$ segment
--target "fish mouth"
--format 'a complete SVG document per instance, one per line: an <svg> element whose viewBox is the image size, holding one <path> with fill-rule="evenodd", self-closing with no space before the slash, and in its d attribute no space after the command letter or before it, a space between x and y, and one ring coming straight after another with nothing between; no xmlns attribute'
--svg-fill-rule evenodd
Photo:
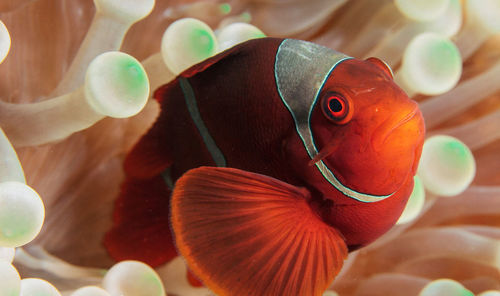
<svg viewBox="0 0 500 296"><path fill-rule="evenodd" d="M377 127L374 131L372 135L371 141L372 145L376 151L380 151L391 134L393 134L396 130L415 119L420 112L417 104L414 103L410 111L405 113L401 116L393 116L389 118Z"/></svg>

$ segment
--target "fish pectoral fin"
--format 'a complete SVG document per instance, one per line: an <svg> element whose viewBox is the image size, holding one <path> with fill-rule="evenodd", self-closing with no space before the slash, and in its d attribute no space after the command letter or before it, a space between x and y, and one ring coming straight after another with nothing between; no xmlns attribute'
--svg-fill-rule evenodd
<svg viewBox="0 0 500 296"><path fill-rule="evenodd" d="M323 222L308 204L309 191L267 176L231 168L200 167L187 172L177 181L172 194L171 206L172 224L177 248L184 257L193 273L218 295L267 295L292 296L303 295L312 296L321 295L328 287L340 269L347 254L347 247L341 235L337 230Z"/></svg>

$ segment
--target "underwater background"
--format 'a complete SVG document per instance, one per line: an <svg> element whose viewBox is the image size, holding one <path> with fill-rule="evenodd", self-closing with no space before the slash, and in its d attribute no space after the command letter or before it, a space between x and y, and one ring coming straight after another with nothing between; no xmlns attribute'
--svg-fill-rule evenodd
<svg viewBox="0 0 500 296"><path fill-rule="evenodd" d="M465 59L457 88L462 85L466 103L449 98L444 105L428 105L423 117L433 122L427 134L452 134L469 146L475 158L476 174L470 186L457 196L440 197L430 192L422 213L413 221L397 226L373 244L351 254L331 289L340 295L417 295L425 285L435 279L448 278L457 281L475 294L488 290L500 290L500 89L489 90L465 83L500 65L500 26L496 23L496 30L486 35ZM123 178L122 165L125 154L155 120L159 107L150 100L142 112L128 119L105 118L89 128L54 143L28 147L15 147L26 176L26 182L40 194L45 205L46 215L42 231L30 245L41 246L51 254L74 265L96 268L108 268L114 264L102 245L102 235L110 228L113 203ZM255 25L268 36L294 38L313 41L361 59L371 52L380 53L381 41L390 42L390 36L417 34L411 30L400 32L409 20L388 17L392 1L358 0L341 1L323 0L257 0L220 2L216 1L157 1L151 14L131 27L120 50L141 61L160 51L162 34L171 22L184 17L192 17L202 20L215 29L223 22L242 21ZM90 0L0 0L0 20L4 22L10 33L12 44L9 55L0 66L0 96L2 101L13 103L31 103L50 98L75 56L95 14L94 2ZM66 279L36 268L19 265L14 262L23 277L40 277L49 280L61 291L72 290L84 285L97 283L95 278ZM168 295L206 295L207 290L177 287L185 283L173 279L172 267L158 270ZM401 37L393 49L385 52L396 75L400 74L402 51L410 40ZM420 102L428 102L437 96L414 93L413 98ZM471 18L464 7L460 28ZM459 31L451 40L468 44ZM445 120L435 120L446 113L454 114ZM499 85L498 75L488 78ZM500 16L500 7L491 13ZM185 272L179 267L179 275Z"/></svg>

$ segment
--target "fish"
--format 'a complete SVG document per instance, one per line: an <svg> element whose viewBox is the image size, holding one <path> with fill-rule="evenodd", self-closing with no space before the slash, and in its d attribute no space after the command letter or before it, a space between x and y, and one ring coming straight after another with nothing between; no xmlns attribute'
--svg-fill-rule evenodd
<svg viewBox="0 0 500 296"><path fill-rule="evenodd" d="M400 216L411 193L425 134L425 125L417 103L411 100L394 82L392 70L378 58L356 59L326 47L307 41L269 37L251 40L233 47L186 70L153 93L161 108L158 119L126 156L124 163L125 179L115 204L112 227L105 235L103 243L114 260L136 259L157 267L179 255L184 257L191 273L217 295L322 295L339 272L348 253L372 242L390 229Z"/></svg>

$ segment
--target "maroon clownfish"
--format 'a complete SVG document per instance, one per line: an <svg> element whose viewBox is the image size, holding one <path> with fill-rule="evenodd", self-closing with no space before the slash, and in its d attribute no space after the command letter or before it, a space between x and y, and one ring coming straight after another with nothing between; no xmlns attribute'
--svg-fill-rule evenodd
<svg viewBox="0 0 500 296"><path fill-rule="evenodd" d="M126 179L115 207L113 228L106 234L104 243L112 257L118 260L135 259L157 266L170 260L180 252L185 258L191 271L218 295L321 295L338 273L348 252L370 243L391 228L401 214L411 192L424 138L424 124L418 106L394 83L391 70L377 58L359 60L309 42L289 39L264 38L246 42L192 67L154 93L161 106L161 112L156 122L125 158Z"/></svg>

